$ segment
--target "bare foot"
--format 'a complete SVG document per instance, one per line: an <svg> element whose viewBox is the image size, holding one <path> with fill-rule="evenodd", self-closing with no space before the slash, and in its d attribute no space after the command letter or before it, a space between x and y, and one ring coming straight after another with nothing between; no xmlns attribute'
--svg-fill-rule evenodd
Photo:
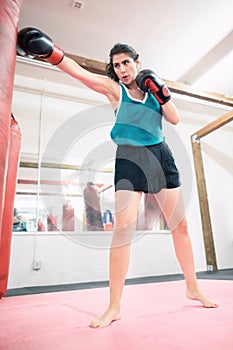
<svg viewBox="0 0 233 350"><path fill-rule="evenodd" d="M95 328L102 328L111 325L112 322L122 319L121 318L119 314L119 311L114 309L108 308L106 312L101 316L92 321L91 322L90 327Z"/></svg>
<svg viewBox="0 0 233 350"><path fill-rule="evenodd" d="M192 291L187 289L186 294L187 298L192 300L196 300L200 302L205 308L215 308L219 306L219 305L208 300L202 293L199 289Z"/></svg>

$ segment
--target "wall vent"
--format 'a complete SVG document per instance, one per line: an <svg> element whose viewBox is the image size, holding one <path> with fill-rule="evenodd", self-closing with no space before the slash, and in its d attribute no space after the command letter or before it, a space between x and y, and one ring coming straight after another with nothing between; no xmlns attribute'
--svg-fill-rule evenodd
<svg viewBox="0 0 233 350"><path fill-rule="evenodd" d="M75 0L73 0L72 7L76 8L77 9L82 10L84 6L84 2Z"/></svg>

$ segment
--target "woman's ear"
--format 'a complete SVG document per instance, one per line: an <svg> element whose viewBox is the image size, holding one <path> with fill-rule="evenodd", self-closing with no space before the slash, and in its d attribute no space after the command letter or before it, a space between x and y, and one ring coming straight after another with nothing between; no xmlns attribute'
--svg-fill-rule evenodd
<svg viewBox="0 0 233 350"><path fill-rule="evenodd" d="M141 63L139 59L138 59L134 62L136 62L137 71L139 71L141 68Z"/></svg>

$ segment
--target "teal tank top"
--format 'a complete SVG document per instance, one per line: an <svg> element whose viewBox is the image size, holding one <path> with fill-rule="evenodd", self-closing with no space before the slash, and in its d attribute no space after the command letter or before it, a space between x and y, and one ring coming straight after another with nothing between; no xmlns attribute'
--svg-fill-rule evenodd
<svg viewBox="0 0 233 350"><path fill-rule="evenodd" d="M161 106L150 91L146 93L143 101L131 98L126 87L122 84L120 84L121 88L121 96L119 108L116 113L116 121L111 131L110 135L113 141L118 145L147 146L157 144L163 142L165 138L162 129L162 123Z"/></svg>

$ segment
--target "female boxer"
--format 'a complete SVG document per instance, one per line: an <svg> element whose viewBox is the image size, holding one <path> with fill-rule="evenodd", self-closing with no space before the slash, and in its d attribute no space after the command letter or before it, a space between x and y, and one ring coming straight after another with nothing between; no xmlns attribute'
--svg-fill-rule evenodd
<svg viewBox="0 0 233 350"><path fill-rule="evenodd" d="M116 121L111 132L112 139L118 145L116 157L115 172L115 204L114 233L110 253L110 299L108 308L101 316L91 322L93 328L109 326L113 321L120 319L120 307L122 294L129 263L130 253L130 242L135 231L138 214L139 203L143 192L154 194L169 228L172 234L176 255L184 275L186 283L186 295L189 299L198 300L205 308L214 308L218 305L208 300L199 289L195 271L193 254L180 186L179 174L170 150L166 144L161 125L162 117L175 126L179 121L179 114L171 98L168 88L152 71L145 70L139 72L140 68L139 56L132 47L124 44L117 44L111 49L107 69L108 77L94 74L84 69L73 60L65 56L62 50L56 46L48 36L35 28L25 28L19 32L18 37L17 50L19 54L40 57L51 63L81 82L91 89L106 96L111 104L116 116Z"/></svg>

